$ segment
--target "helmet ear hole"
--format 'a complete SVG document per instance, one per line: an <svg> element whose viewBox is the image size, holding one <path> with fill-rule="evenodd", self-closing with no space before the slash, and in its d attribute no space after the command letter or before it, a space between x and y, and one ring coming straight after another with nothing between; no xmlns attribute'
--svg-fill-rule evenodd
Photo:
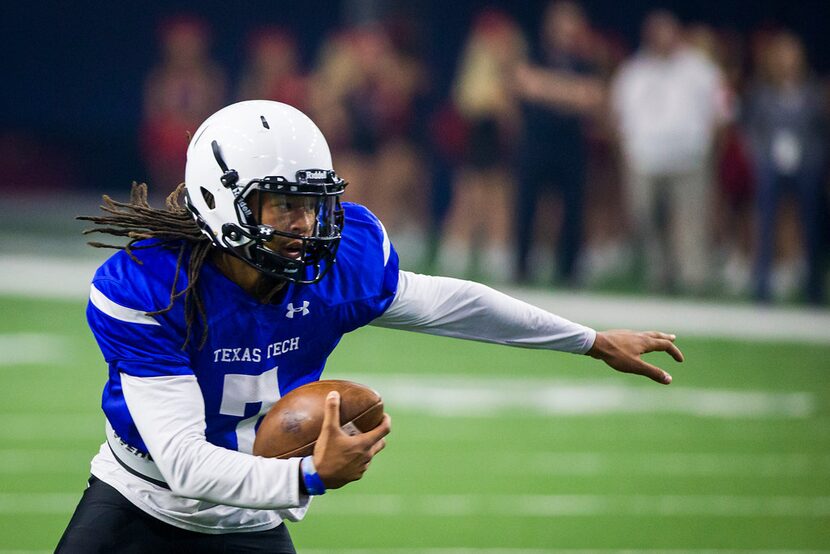
<svg viewBox="0 0 830 554"><path fill-rule="evenodd" d="M211 210L215 209L215 199L213 194L209 191L203 187L200 187L200 191L204 200L208 206Z"/></svg>

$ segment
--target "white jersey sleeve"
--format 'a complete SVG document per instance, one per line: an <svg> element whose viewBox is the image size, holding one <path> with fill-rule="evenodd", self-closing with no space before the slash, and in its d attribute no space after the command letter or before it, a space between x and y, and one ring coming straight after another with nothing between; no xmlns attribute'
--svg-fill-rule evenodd
<svg viewBox="0 0 830 554"><path fill-rule="evenodd" d="M596 331L509 296L479 283L445 277L429 276L400 270L396 296L386 312L371 323L376 326L422 332L431 334L527 348L555 350L583 354L591 348L596 336Z"/></svg>
<svg viewBox="0 0 830 554"><path fill-rule="evenodd" d="M140 377L122 374L121 381L125 398L136 425L158 469L173 493L179 496L233 506L264 509L295 508L308 503L308 497L299 493L299 458L284 460L258 457L220 447L208 442L205 437L205 420L203 398L195 376L190 375L180 376Z"/></svg>

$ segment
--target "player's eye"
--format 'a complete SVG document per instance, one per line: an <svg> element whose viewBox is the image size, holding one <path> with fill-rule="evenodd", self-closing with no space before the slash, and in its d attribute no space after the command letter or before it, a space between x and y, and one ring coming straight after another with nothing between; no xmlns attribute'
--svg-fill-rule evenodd
<svg viewBox="0 0 830 554"><path fill-rule="evenodd" d="M287 200L283 197L277 195L269 194L264 204L267 208L273 211L285 211L289 208Z"/></svg>
<svg viewBox="0 0 830 554"><path fill-rule="evenodd" d="M310 209L314 209L314 204L313 199L297 198L281 195L271 195L269 207L283 211L292 211L302 209L306 210Z"/></svg>

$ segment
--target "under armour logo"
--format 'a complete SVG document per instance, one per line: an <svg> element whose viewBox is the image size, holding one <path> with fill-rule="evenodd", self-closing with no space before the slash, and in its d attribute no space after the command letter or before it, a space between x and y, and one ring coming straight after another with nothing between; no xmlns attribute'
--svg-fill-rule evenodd
<svg viewBox="0 0 830 554"><path fill-rule="evenodd" d="M286 318L293 318L296 313L301 312L301 315L306 316L309 312L308 305L309 307L309 301L303 301L302 307L295 308L292 302L287 305L287 309Z"/></svg>

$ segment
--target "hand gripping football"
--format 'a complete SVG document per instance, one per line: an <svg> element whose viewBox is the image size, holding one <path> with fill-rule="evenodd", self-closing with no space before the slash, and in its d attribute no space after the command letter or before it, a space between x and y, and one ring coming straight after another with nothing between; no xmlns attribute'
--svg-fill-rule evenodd
<svg viewBox="0 0 830 554"><path fill-rule="evenodd" d="M361 384L343 380L322 380L304 385L293 390L278 400L267 413L257 430L252 453L257 456L283 458L300 457L312 454L323 424L326 395L334 389L340 393L340 422L343 430L352 435L372 430L383 421L384 412L382 398L373 390Z"/></svg>

